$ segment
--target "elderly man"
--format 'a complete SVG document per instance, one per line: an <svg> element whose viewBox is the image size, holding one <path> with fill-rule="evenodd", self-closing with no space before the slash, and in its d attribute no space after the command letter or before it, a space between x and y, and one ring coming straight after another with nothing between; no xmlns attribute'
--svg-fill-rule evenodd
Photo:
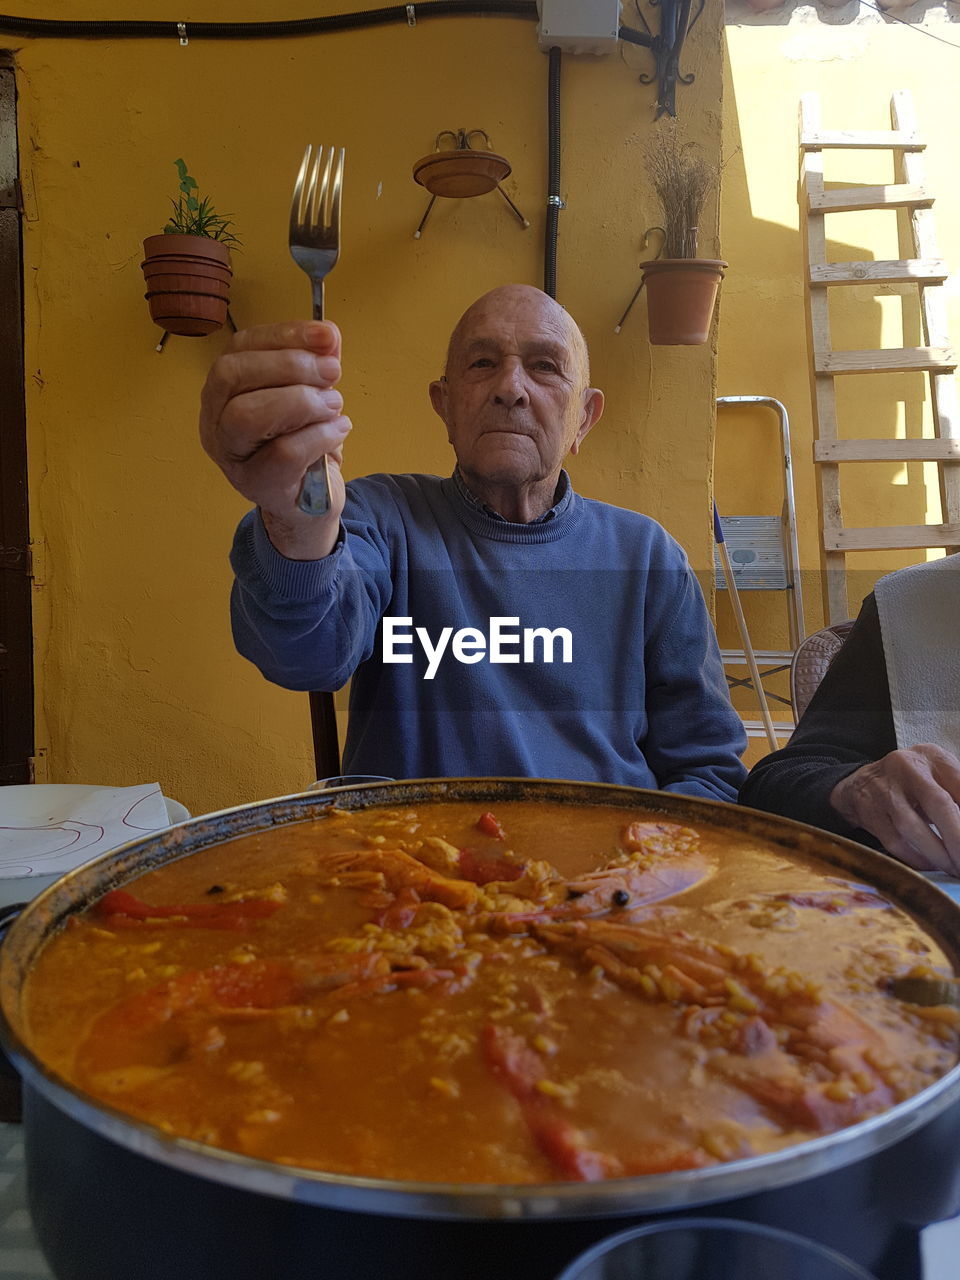
<svg viewBox="0 0 960 1280"><path fill-rule="evenodd" d="M960 621L960 554L896 572L879 580L786 746L756 764L741 792L741 803L797 818L878 847L919 869L960 874L960 647L957 640Z"/></svg>
<svg viewBox="0 0 960 1280"><path fill-rule="evenodd" d="M452 477L375 475L343 484L339 468L350 421L341 414L339 334L333 325L317 322L255 329L236 335L233 351L215 363L203 392L201 422L203 445L238 490L258 505L240 524L231 557L236 576L232 607L236 646L270 679L290 689L336 689L353 676L344 771L404 777L473 775L540 776L631 784L732 800L742 779L743 728L729 704L715 637L696 581L680 548L654 520L576 495L562 466L601 416L603 395L590 385L586 345L576 324L557 303L537 289L513 284L488 293L467 310L451 336L444 375L429 387L433 407L444 423L458 463ZM330 463L332 506L327 516L304 514L296 504L304 473L324 454Z"/></svg>

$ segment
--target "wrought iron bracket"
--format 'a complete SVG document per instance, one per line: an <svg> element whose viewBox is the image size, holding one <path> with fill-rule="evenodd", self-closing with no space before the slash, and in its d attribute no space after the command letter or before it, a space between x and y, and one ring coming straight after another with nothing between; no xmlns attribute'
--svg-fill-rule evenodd
<svg viewBox="0 0 960 1280"><path fill-rule="evenodd" d="M620 39L650 48L655 62L655 72L651 75L643 73L639 77L641 84L658 84L657 117L666 114L676 117L676 87L678 83L688 85L694 82L694 74L683 75L680 70L680 56L686 36L703 12L705 0L701 0L692 17L693 0L649 0L650 8L660 11L660 31L655 32L645 18L639 0L634 0L637 15L646 30L639 31L623 26L619 30Z"/></svg>

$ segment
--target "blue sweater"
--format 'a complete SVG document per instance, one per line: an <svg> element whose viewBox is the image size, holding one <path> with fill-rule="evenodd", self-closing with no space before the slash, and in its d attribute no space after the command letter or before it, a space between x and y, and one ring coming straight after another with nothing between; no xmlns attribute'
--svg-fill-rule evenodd
<svg viewBox="0 0 960 1280"><path fill-rule="evenodd" d="M741 723L730 705L716 640L698 584L679 546L653 519L576 495L563 472L556 504L546 516L530 524L509 523L471 499L455 477L374 475L348 484L341 541L327 558L310 562L290 561L274 550L257 511L249 513L239 525L231 559L236 576L231 613L237 647L267 678L288 689L337 689L353 676L343 771L399 777L525 776L611 782L733 801L745 774L739 758L746 742Z"/></svg>

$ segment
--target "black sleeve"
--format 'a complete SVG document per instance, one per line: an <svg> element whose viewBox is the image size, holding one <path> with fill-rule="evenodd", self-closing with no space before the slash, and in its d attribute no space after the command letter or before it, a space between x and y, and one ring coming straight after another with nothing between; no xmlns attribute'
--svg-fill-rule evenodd
<svg viewBox="0 0 960 1280"><path fill-rule="evenodd" d="M828 800L834 786L851 772L897 748L876 599L872 593L865 601L854 627L825 675L787 746L763 758L752 770L740 792L739 802L748 806L800 820L879 848L874 836L845 822Z"/></svg>

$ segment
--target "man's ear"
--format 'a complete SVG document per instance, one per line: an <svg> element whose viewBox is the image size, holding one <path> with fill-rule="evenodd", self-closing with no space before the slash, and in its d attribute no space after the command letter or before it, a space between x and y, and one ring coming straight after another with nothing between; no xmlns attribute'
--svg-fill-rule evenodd
<svg viewBox="0 0 960 1280"><path fill-rule="evenodd" d="M432 407L446 424L447 418L447 381L444 376L429 383L429 394Z"/></svg>
<svg viewBox="0 0 960 1280"><path fill-rule="evenodd" d="M575 455L578 453L582 442L591 429L600 418L604 407L604 397L603 392L596 388L588 388L584 393L584 404L581 422L575 438L571 446L570 452Z"/></svg>

